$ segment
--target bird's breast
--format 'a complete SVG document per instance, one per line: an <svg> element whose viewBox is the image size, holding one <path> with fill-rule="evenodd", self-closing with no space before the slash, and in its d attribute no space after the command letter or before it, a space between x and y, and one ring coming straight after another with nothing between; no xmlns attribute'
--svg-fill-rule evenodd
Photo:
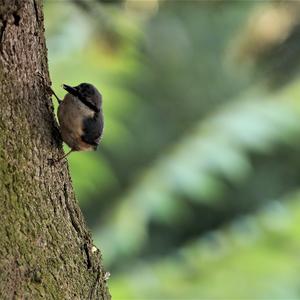
<svg viewBox="0 0 300 300"><path fill-rule="evenodd" d="M59 106L58 111L58 118L60 126L60 129L63 141L71 148L78 151L83 150L92 150L92 146L87 144L82 141L81 137L83 133L83 121L89 117L93 117L95 113L90 109L73 96L69 94L67 94L62 102Z"/></svg>

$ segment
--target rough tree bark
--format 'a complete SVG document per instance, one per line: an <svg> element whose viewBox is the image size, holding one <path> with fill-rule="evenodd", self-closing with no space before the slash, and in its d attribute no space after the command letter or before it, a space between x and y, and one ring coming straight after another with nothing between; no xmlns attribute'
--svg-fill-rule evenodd
<svg viewBox="0 0 300 300"><path fill-rule="evenodd" d="M90 235L86 228L81 212L76 203L66 163L52 167L47 159L59 157L63 153L53 112L52 101L46 87L50 82L48 74L47 53L45 42L42 8L39 0L0 0L0 151L0 299L110 299L106 285L99 250L95 251ZM46 79L44 86L38 72Z"/></svg>

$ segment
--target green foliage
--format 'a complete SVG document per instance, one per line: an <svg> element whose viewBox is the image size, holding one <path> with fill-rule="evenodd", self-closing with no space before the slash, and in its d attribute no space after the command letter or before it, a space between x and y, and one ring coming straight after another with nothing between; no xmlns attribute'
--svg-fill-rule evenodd
<svg viewBox="0 0 300 300"><path fill-rule="evenodd" d="M96 242L101 244L107 263L122 255L134 255L141 247L147 236L147 227L152 219L169 223L175 222L179 218L188 213L189 208L183 202L186 196L193 201L202 202L215 206L220 205L216 202L224 201L224 195L227 191L226 182L237 185L247 180L249 173L254 171L251 164L249 154L253 152L268 154L277 146L283 143L291 144L300 132L299 113L293 110L293 105L284 97L260 96L251 94L228 105L207 119L200 122L190 134L185 136L174 148L161 155L159 159L143 174L139 178L123 198L119 200L120 205L112 212L107 225L102 227L99 235L95 235Z"/></svg>
<svg viewBox="0 0 300 300"><path fill-rule="evenodd" d="M298 192L293 195L287 197L285 206L275 200L262 208L257 214L242 217L221 229L210 232L199 239L180 249L166 258L160 260L136 263L129 271L112 277L111 288L114 292L115 299L261 299L299 299L298 279L299 267L298 253L300 249L300 243L297 237L300 233L299 225L300 213L300 196Z"/></svg>
<svg viewBox="0 0 300 300"><path fill-rule="evenodd" d="M299 246L297 240L297 220L299 212L299 194L286 197L299 188L299 152L300 114L298 101L300 97L299 78L292 83L289 76L275 91L265 89L265 83L275 74L265 73L256 78L246 66L234 66L230 59L237 46L234 42L245 25L254 8L259 9L262 4L254 2L187 2L150 0L138 2L125 1L121 6L88 5L93 10L82 10L69 2L46 2L47 38L50 68L54 88L58 95L63 96L62 83L93 82L104 94L105 133L99 149L96 153L73 153L69 160L76 193L94 235L95 244L102 250L105 264L112 274L111 293L117 299L283 299L300 297L296 283L299 268L294 264ZM277 56L278 64L288 69L291 63L285 64L285 58Z"/></svg>

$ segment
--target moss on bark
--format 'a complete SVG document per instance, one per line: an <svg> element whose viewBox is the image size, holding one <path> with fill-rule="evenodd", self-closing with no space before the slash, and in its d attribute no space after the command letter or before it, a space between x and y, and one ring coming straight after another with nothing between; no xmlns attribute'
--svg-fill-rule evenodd
<svg viewBox="0 0 300 300"><path fill-rule="evenodd" d="M0 0L0 151L0 295L0 299L110 299L106 285L99 251L94 252L91 237L85 225L81 212L76 203L67 166L63 164L55 166L49 165L49 158L56 158L62 154L62 146L58 136L51 98L37 72L43 75L46 85L50 84L47 61L47 53L44 36L43 17L40 0Z"/></svg>

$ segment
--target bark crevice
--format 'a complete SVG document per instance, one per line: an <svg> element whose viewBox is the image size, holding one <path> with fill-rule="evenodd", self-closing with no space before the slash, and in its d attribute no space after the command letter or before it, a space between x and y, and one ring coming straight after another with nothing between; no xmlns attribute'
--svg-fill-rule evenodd
<svg viewBox="0 0 300 300"><path fill-rule="evenodd" d="M36 0L33 0L33 4L34 8L35 16L37 23L39 23L39 11L37 5Z"/></svg>
<svg viewBox="0 0 300 300"><path fill-rule="evenodd" d="M76 232L78 233L79 237L82 237L82 234L79 221L78 220L76 217L76 215L74 209L69 202L69 198L67 185L65 183L64 186L64 196L65 202L69 215L72 225Z"/></svg>
<svg viewBox="0 0 300 300"><path fill-rule="evenodd" d="M0 27L1 25L0 32L0 41L1 45L2 45L4 33L7 25L7 23L6 19L3 18L3 16L0 16Z"/></svg>
<svg viewBox="0 0 300 300"><path fill-rule="evenodd" d="M12 14L14 18L14 25L19 26L20 21L21 19L20 14L19 16L17 12L13 12L13 14Z"/></svg>

